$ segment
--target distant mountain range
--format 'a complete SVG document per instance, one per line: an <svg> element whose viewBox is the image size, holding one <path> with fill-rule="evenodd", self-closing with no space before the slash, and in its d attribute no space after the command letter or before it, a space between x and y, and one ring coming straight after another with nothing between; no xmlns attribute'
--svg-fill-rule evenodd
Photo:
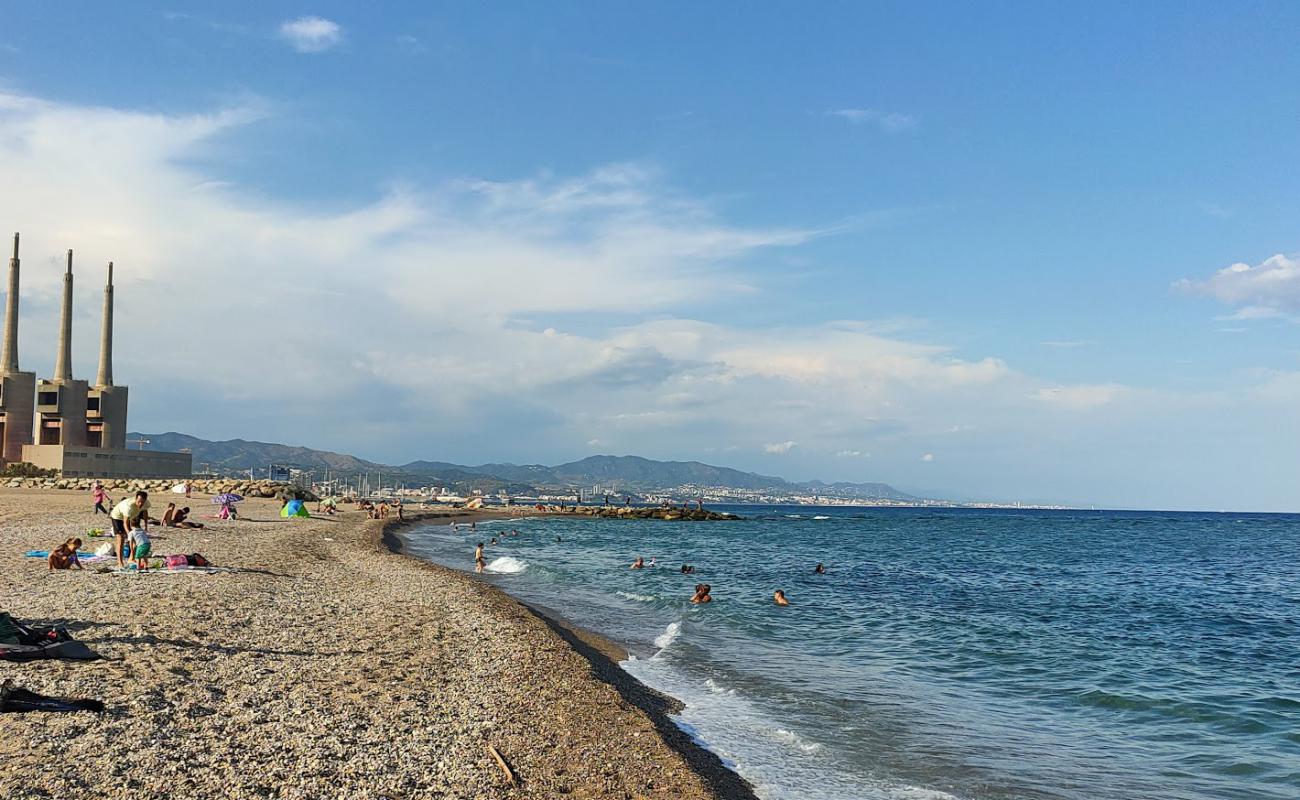
<svg viewBox="0 0 1300 800"><path fill-rule="evenodd" d="M883 483L824 483L820 481L797 483L780 478L692 461L658 461L635 456L598 455L555 466L502 464L465 465L436 461L416 461L401 465L385 465L344 454L296 446L240 440L210 441L177 432L153 434L130 433L128 439L147 441L146 449L168 451L188 450L193 453L195 468L227 472L263 468L274 464L321 472L326 469L345 475L384 471L387 480L439 484L462 490L506 491L518 493L534 489L560 490L597 485L627 492L658 492L686 486L711 487L789 495L813 493L841 497L903 501L919 499Z"/></svg>

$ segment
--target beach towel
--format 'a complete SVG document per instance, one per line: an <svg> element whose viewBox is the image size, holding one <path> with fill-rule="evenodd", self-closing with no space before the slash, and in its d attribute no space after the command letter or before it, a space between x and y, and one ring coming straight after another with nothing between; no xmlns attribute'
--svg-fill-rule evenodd
<svg viewBox="0 0 1300 800"><path fill-rule="evenodd" d="M37 711L48 712L64 712L87 711L102 713L105 705L100 701L89 699L70 699L49 697L15 686L11 680L7 680L0 687L0 713L12 713Z"/></svg>

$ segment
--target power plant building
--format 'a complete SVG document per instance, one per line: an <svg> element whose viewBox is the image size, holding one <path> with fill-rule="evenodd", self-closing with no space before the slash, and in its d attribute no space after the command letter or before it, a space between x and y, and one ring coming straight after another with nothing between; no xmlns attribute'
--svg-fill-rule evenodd
<svg viewBox="0 0 1300 800"><path fill-rule="evenodd" d="M37 382L33 373L18 370L19 282L20 278L19 235L15 234L10 264L3 351L0 355L0 439L3 443L2 461L6 463L22 461L44 469L55 469L65 477L148 478L189 477L192 469L192 454L133 450L126 448L128 388L113 384L112 364L113 294L113 266L110 261L104 297L99 366L94 386L73 376L71 352L73 304L73 252L69 249L64 276L60 329L54 374Z"/></svg>

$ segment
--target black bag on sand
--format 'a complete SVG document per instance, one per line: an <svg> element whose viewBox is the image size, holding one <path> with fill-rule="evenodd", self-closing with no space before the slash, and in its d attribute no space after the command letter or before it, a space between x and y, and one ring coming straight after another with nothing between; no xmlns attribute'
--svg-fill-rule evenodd
<svg viewBox="0 0 1300 800"><path fill-rule="evenodd" d="M16 713L37 711L52 712L65 712L88 711L99 713L104 712L104 705L101 701L89 699L65 699L48 697L14 686L12 681L7 680L0 687L0 713Z"/></svg>

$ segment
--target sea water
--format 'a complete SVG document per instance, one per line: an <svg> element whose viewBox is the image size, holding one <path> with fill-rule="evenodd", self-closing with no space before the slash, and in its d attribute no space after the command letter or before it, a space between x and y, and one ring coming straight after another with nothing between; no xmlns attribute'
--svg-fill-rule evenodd
<svg viewBox="0 0 1300 800"><path fill-rule="evenodd" d="M403 534L411 553L457 568L472 569L474 544L487 540L488 581L624 644L633 655L623 666L644 682L685 701L677 723L755 785L759 797L798 800L865 798L1255 800L1300 798L1300 515L774 507L734 507L748 519L737 522L640 521L547 517L496 522L473 531L432 525ZM715 602L699 607L688 603L695 583L710 583ZM773 590L784 589L792 605L778 608L771 600ZM641 571L627 568L637 555L656 564Z"/></svg>

